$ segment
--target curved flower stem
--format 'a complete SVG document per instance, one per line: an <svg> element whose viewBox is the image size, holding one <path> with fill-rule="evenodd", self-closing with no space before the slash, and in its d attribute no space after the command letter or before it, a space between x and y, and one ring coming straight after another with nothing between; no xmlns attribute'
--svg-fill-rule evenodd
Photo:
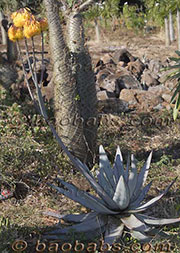
<svg viewBox="0 0 180 253"><path fill-rule="evenodd" d="M20 59L20 60L22 63L23 72L24 76L27 86L30 96L33 102L35 101L34 95L32 94L30 86L28 80L26 71L24 65L23 61L22 54L19 43L18 39L16 42L17 43L17 47Z"/></svg>
<svg viewBox="0 0 180 253"><path fill-rule="evenodd" d="M36 79L35 79L33 70L29 59L29 53L27 39L26 38L24 39L25 43L26 55L29 67L31 75L32 75L32 79L35 85L36 82Z"/></svg>
<svg viewBox="0 0 180 253"><path fill-rule="evenodd" d="M32 47L33 57L34 67L33 71L36 82L38 83L37 76L36 64L35 51L34 37L31 37Z"/></svg>
<svg viewBox="0 0 180 253"><path fill-rule="evenodd" d="M42 56L41 71L41 76L39 85L41 88L43 78L44 70L45 70L44 59L44 39L43 32L41 32L41 42L42 52Z"/></svg>

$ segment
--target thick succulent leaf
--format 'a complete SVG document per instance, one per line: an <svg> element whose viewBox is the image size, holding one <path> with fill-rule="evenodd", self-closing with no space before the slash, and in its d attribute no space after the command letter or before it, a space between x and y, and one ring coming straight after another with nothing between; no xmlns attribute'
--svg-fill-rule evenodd
<svg viewBox="0 0 180 253"><path fill-rule="evenodd" d="M112 198L114 194L114 190L112 186L109 182L104 172L105 171L101 171L102 173L99 172L97 176L98 180L98 182L105 192ZM86 172L92 177L93 177L89 169L86 164L82 163L78 158L75 158L78 164L82 167L83 167Z"/></svg>
<svg viewBox="0 0 180 253"><path fill-rule="evenodd" d="M115 178L116 180L116 184L117 184L121 175L125 176L124 175L124 172L123 159L121 151L119 146L118 145L116 152L113 169Z"/></svg>
<svg viewBox="0 0 180 253"><path fill-rule="evenodd" d="M78 189L80 194L81 191L82 195L84 193L85 195L91 197L89 198L94 198L97 202L102 204L102 205L106 206L106 204L102 199L98 198L95 196L90 194L90 193L83 191L79 189L75 186L72 184L68 183L57 177L56 180L58 181L65 186L68 190L73 191L74 189Z"/></svg>
<svg viewBox="0 0 180 253"><path fill-rule="evenodd" d="M113 174L113 170L112 169L108 158L104 149L102 145L100 145L99 150L99 162L100 174L103 174L109 182L110 186L111 184L112 189L116 190L115 189L115 183Z"/></svg>
<svg viewBox="0 0 180 253"><path fill-rule="evenodd" d="M76 162L78 163L79 167L83 167L84 170L92 177L93 177L88 167L85 163L82 163L79 159L75 157Z"/></svg>
<svg viewBox="0 0 180 253"><path fill-rule="evenodd" d="M131 199L131 201L133 201L139 196L141 188L143 187L146 181L148 174L149 170L152 157L152 151L149 155L149 156L147 160L141 170L138 176L137 183L134 193Z"/></svg>
<svg viewBox="0 0 180 253"><path fill-rule="evenodd" d="M133 210L129 211L128 212L132 213L144 211L145 210L153 205L165 195L173 184L174 184L177 178L175 178L171 184L163 191L163 193L156 197L155 197L146 203Z"/></svg>
<svg viewBox="0 0 180 253"><path fill-rule="evenodd" d="M114 195L114 190L112 186L109 182L107 178L106 177L105 173L102 171L97 175L98 181L98 182L107 194L112 198Z"/></svg>
<svg viewBox="0 0 180 253"><path fill-rule="evenodd" d="M62 194L71 199L77 202L86 207L99 213L106 214L117 214L118 212L113 211L109 209L100 202L98 198L80 190L74 186L74 187L75 188L71 187L71 190L67 191L59 187L52 185L50 186L52 187Z"/></svg>
<svg viewBox="0 0 180 253"><path fill-rule="evenodd" d="M64 215L64 217L62 217L63 220L70 223L79 223L89 220L94 219L98 214L95 212L89 212L91 213L81 214L72 214Z"/></svg>
<svg viewBox="0 0 180 253"><path fill-rule="evenodd" d="M97 213L95 212L86 213L82 214L73 214L61 215L55 212L49 211L45 212L42 214L49 216L56 217L54 218L62 219L67 222L72 223L80 223L84 221L85 220L95 218L93 217L97 216Z"/></svg>
<svg viewBox="0 0 180 253"><path fill-rule="evenodd" d="M104 237L104 241L105 243L109 243L111 246L115 240L120 237L121 237L124 229L124 224L119 220L114 218L110 218L108 222L108 226L107 224L106 229Z"/></svg>
<svg viewBox="0 0 180 253"><path fill-rule="evenodd" d="M146 196L152 184L152 181L142 189L138 197L134 202L130 202L130 204L128 208L128 210L129 210L139 207L139 206Z"/></svg>
<svg viewBox="0 0 180 253"><path fill-rule="evenodd" d="M176 223L180 222L180 218L176 218L170 219L160 218L160 219L144 215L140 214L135 214L135 216L143 222L145 222L147 224L154 226L167 225Z"/></svg>
<svg viewBox="0 0 180 253"><path fill-rule="evenodd" d="M131 169L129 173L128 184L130 196L131 199L132 194L133 194L136 187L137 181L137 169L134 155L131 155Z"/></svg>
<svg viewBox="0 0 180 253"><path fill-rule="evenodd" d="M77 232L79 233L86 232L84 233L95 231L93 230L100 229L107 224L107 218L106 220L101 218L97 216L92 219L89 219L77 224L65 227L66 228L59 227L61 228L57 228L47 233L50 234L67 234L71 231Z"/></svg>
<svg viewBox="0 0 180 253"><path fill-rule="evenodd" d="M166 239L170 236L168 234L162 231L162 228L152 228L151 230L147 232L148 237L149 236L153 236L155 240L156 237L156 239L160 238L163 239L161 238L166 238Z"/></svg>
<svg viewBox="0 0 180 253"><path fill-rule="evenodd" d="M120 176L119 182L118 182L115 193L113 199L117 204L118 205L120 210L126 209L128 207L130 199L129 190L127 183L125 181L123 176Z"/></svg>
<svg viewBox="0 0 180 253"><path fill-rule="evenodd" d="M75 163L76 161L76 166L80 172L84 175L90 184L97 193L101 199L105 202L108 207L112 209L118 209L118 206L117 205L112 199L96 181L95 179L89 171L87 172L83 165L84 164L79 163L78 164L76 160Z"/></svg>
<svg viewBox="0 0 180 253"><path fill-rule="evenodd" d="M95 238L99 238L103 236L101 235L105 232L106 226L102 226L101 228L98 228L92 231L87 230L86 232L76 232L76 233L70 229L68 230L70 230L68 234L51 234L51 235L47 233L43 235L43 239L54 240L60 240L66 242L70 242L74 239L73 238L76 240L82 241L83 238L83 241L94 241Z"/></svg>
<svg viewBox="0 0 180 253"><path fill-rule="evenodd" d="M78 163L76 158L75 163L76 161L76 166L78 169L84 176L88 181L92 187L97 193L101 199L105 202L107 206L113 209L118 209L118 207L114 201L112 199L104 190L101 185L98 184L95 179L92 175L90 171L87 171L87 168L85 168L83 163L79 162Z"/></svg>
<svg viewBox="0 0 180 253"><path fill-rule="evenodd" d="M102 236L102 235L105 231L107 224L107 220L102 219L98 217L97 219L97 217L92 220L86 221L79 224L79 223L75 225L69 226L65 228L64 228L61 226L58 227L58 228L51 231L46 232L43 236L44 239L59 240L67 241L71 241L73 236L76 240L82 240L83 237L83 241L88 240L93 240L94 238Z"/></svg>
<svg viewBox="0 0 180 253"><path fill-rule="evenodd" d="M140 241L141 242L149 242L152 238L147 235L145 235L147 234L139 231L135 231L133 230L131 231L130 232L132 236L133 237Z"/></svg>
<svg viewBox="0 0 180 253"><path fill-rule="evenodd" d="M52 211L47 211L42 213L44 214L42 215L51 216L55 218L60 219L64 217L66 215L62 215L56 212Z"/></svg>
<svg viewBox="0 0 180 253"><path fill-rule="evenodd" d="M148 231L150 229L145 223L138 219L135 215L132 214L128 217L121 218L121 220L124 224L129 230L134 230L144 232Z"/></svg>

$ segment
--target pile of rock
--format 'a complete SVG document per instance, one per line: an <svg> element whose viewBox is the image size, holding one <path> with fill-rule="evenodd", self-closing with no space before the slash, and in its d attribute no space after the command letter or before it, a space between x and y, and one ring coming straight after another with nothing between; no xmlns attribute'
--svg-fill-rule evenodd
<svg viewBox="0 0 180 253"><path fill-rule="evenodd" d="M125 49L120 49L111 54L105 54L97 63L95 68L97 95L99 101L100 99L101 110L105 112L111 112L113 109L116 100L116 108L113 110L116 112L126 111L130 109L136 109L140 111L149 111L153 109L159 110L165 108L170 109L171 89L174 84L165 83L165 78L166 74L161 71L164 66L160 61L154 60L140 59L133 56Z"/></svg>

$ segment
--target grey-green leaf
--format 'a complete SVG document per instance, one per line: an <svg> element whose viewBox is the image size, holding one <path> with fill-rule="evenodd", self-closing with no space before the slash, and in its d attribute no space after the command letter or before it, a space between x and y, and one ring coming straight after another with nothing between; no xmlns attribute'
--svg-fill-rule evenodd
<svg viewBox="0 0 180 253"><path fill-rule="evenodd" d="M71 189L69 185L69 189L71 190L67 191L59 187L52 185L51 186L59 192L71 199L81 204L86 207L95 211L99 213L106 214L114 214L118 213L109 209L101 203L98 198L80 190L74 186L74 188L71 184ZM66 182L66 186L67 188L67 184Z"/></svg>
<svg viewBox="0 0 180 253"><path fill-rule="evenodd" d="M127 228L131 230L144 231L148 231L149 229L149 227L143 222L138 219L135 215L131 214L129 217L121 218L122 221Z"/></svg>
<svg viewBox="0 0 180 253"><path fill-rule="evenodd" d="M165 195L173 184L174 184L177 178L175 178L171 184L163 191L163 193L156 197L155 197L146 203L135 209L130 211L131 213L144 211L145 210L153 205Z"/></svg>
<svg viewBox="0 0 180 253"><path fill-rule="evenodd" d="M140 191L142 187L145 183L148 175L149 170L152 157L152 151L149 155L147 160L141 170L138 176L137 182L137 186L136 187L133 195L131 199L131 201L137 200L135 199L139 196L140 192Z"/></svg>
<svg viewBox="0 0 180 253"><path fill-rule="evenodd" d="M157 226L166 225L172 224L180 222L180 218L166 219L164 218L160 219L144 215L140 214L135 214L137 218L141 220L141 221L146 223L147 224L156 226L157 224Z"/></svg>
<svg viewBox="0 0 180 253"><path fill-rule="evenodd" d="M111 186L112 190L114 189L115 191L115 183L113 175L113 171L110 164L109 160L104 149L102 145L100 145L99 150L99 161L100 173L104 173L105 176L109 182L109 183Z"/></svg>
<svg viewBox="0 0 180 253"><path fill-rule="evenodd" d="M114 241L118 238L122 236L123 231L124 227L124 224L119 220L111 219L113 220L108 222L108 223L104 237L104 242L106 243L110 243L108 244L112 245Z"/></svg>
<svg viewBox="0 0 180 253"><path fill-rule="evenodd" d="M131 169L129 173L128 184L130 195L130 199L133 194L136 188L137 180L137 169L134 155L131 155Z"/></svg>
<svg viewBox="0 0 180 253"><path fill-rule="evenodd" d="M113 199L117 204L118 205L120 210L126 209L128 207L130 199L129 190L127 183L125 181L123 176L120 176L120 178L117 185L115 193Z"/></svg>

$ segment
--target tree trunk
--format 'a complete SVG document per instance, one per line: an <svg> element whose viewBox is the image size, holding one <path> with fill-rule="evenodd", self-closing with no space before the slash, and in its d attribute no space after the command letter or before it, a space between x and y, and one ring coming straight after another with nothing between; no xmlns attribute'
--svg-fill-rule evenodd
<svg viewBox="0 0 180 253"><path fill-rule="evenodd" d="M0 24L1 28L2 42L3 45L7 45L7 35L6 31L3 26L2 23L1 23L4 18L3 12L1 10L0 12Z"/></svg>
<svg viewBox="0 0 180 253"><path fill-rule="evenodd" d="M173 24L173 18L171 10L169 13L169 30L170 38L170 42L173 42L175 39L174 31Z"/></svg>
<svg viewBox="0 0 180 253"><path fill-rule="evenodd" d="M180 50L180 12L178 8L177 9L177 35L178 39L177 37L178 45L178 50Z"/></svg>
<svg viewBox="0 0 180 253"><path fill-rule="evenodd" d="M6 38L7 52L7 59L10 64L14 63L17 60L18 56L17 48L16 43L15 43L10 40L9 39L7 35L8 31L9 23L8 25L8 20L4 18L1 20L1 24L6 35L5 34Z"/></svg>
<svg viewBox="0 0 180 253"><path fill-rule="evenodd" d="M100 41L100 30L99 26L98 21L97 19L94 19L95 28L96 40L98 44Z"/></svg>
<svg viewBox="0 0 180 253"><path fill-rule="evenodd" d="M91 58L90 57L87 49L85 46L84 32L81 13L74 12L69 15L67 33L68 31L68 43L69 49L73 58L74 65L73 70L77 83L78 94L80 99L79 100L80 111L81 117L83 124L84 134L87 146L88 147L87 160L90 163L92 163L92 159L95 152L96 145L97 131L97 112L96 108L97 104L97 100L95 82L95 77L92 68Z"/></svg>
<svg viewBox="0 0 180 253"><path fill-rule="evenodd" d="M169 30L168 21L168 17L166 16L164 20L165 26L165 45L168 46L170 45L170 39Z"/></svg>
<svg viewBox="0 0 180 253"><path fill-rule="evenodd" d="M87 147L84 139L83 128L83 123L80 119L79 103L77 99L77 87L76 76L73 75L71 66L72 66L70 55L67 47L65 43L61 26L59 15L59 8L57 0L44 0L45 7L46 9L49 27L51 56L53 61L54 67L53 72L54 86L54 97L55 111L56 123L57 131L61 138L64 143L74 155L83 161L85 161L87 153Z"/></svg>

